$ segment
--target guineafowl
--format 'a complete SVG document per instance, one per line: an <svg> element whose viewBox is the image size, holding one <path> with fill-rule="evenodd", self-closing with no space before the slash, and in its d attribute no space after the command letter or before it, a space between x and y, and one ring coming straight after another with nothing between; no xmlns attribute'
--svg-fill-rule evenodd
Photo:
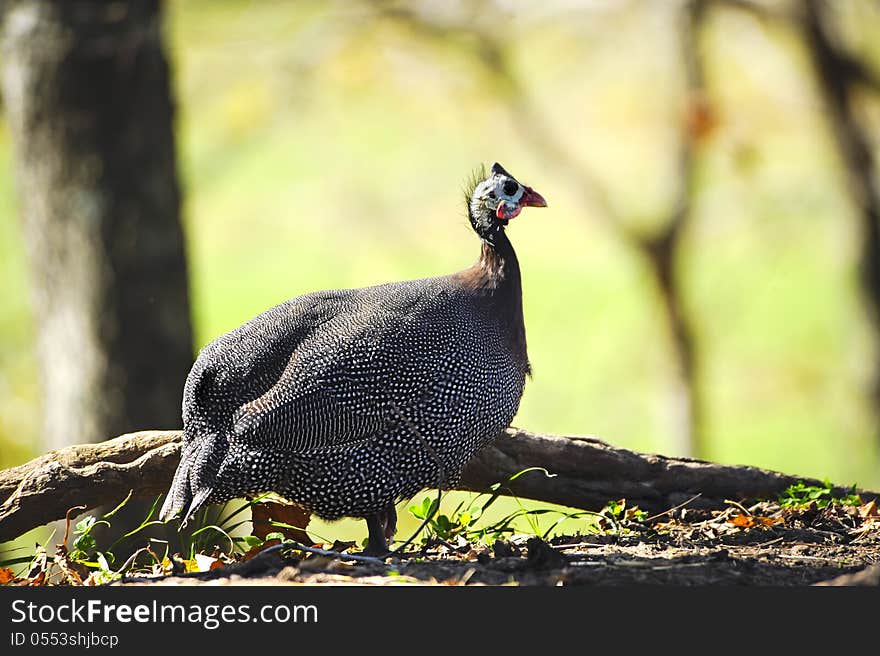
<svg viewBox="0 0 880 656"><path fill-rule="evenodd" d="M527 206L546 207L544 198L496 163L474 176L465 195L470 223L482 242L480 259L468 269L448 275L363 288L310 293L277 305L204 347L186 379L183 396L184 436L180 462L159 517L166 520L182 512L184 521L205 504L272 491L298 503L317 516L329 520L345 517L365 518L368 528L367 553L385 554L396 527L395 503L430 487L451 488L474 453L508 426L517 411L530 368L523 317L520 267L504 227Z"/></svg>

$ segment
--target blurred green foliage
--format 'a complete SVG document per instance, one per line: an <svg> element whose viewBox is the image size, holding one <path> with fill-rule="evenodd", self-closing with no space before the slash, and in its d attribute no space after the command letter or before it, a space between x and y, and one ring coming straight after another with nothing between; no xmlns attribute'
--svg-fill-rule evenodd
<svg viewBox="0 0 880 656"><path fill-rule="evenodd" d="M366 21L358 3L270 2L187 0L167 4L166 31L175 72L179 147L198 347L276 303L301 293L441 274L469 266L479 251L465 218L460 188L472 167L496 160L548 198L549 209L525 212L508 228L523 269L526 322L533 370L515 424L537 431L594 435L620 446L669 453L673 418L669 388L673 365L658 297L642 261L596 216L559 164L527 140L487 75L458 44L426 40L392 20ZM791 36L736 14L721 13L711 21L704 48L711 92L718 102L718 124L701 155L694 224L685 237L682 263L689 309L696 318L711 459L766 467L863 486L879 486L878 444L867 391L878 356L857 288L858 233L802 52ZM644 228L668 212L675 183L674 147L684 103L672 3L622 3L620 7L583 13L534 9L530 15L498 13L514 66L546 129L607 188L611 205ZM9 136L0 122L0 468L16 464L40 451L38 386L23 247L12 190Z"/></svg>

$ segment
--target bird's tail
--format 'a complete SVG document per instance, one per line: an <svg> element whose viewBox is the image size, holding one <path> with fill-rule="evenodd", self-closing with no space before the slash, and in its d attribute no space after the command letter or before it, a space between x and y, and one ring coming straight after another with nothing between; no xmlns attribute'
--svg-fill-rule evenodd
<svg viewBox="0 0 880 656"><path fill-rule="evenodd" d="M214 452L216 438L212 435L182 449L181 459L159 515L160 521L166 521L180 514L183 525L207 502L214 490L213 483L214 477L210 475L211 463L217 459L218 453Z"/></svg>

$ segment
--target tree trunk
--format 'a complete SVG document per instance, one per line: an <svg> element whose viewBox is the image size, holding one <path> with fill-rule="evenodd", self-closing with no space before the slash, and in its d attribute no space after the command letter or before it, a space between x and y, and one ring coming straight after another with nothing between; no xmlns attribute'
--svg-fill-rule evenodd
<svg viewBox="0 0 880 656"><path fill-rule="evenodd" d="M846 188L854 205L859 223L861 246L859 269L861 287L868 315L876 334L880 334L880 184L877 177L877 163L869 133L860 120L852 95L858 83L864 82L864 66L845 52L835 31L831 14L834 6L823 0L809 0L803 4L802 29L805 42L816 75L818 86L841 160ZM875 367L872 394L874 415L880 415L880 362ZM876 89L876 80L872 80Z"/></svg>
<svg viewBox="0 0 880 656"><path fill-rule="evenodd" d="M8 0L2 7L2 90L14 147L16 175L28 257L42 387L45 448L58 448L72 442L93 442L146 425L179 427L181 391L192 357L187 274L176 172L168 66L162 48L159 1L132 0L109 3L99 0Z"/></svg>
<svg viewBox="0 0 880 656"><path fill-rule="evenodd" d="M42 391L44 448L57 449L71 442L94 442L147 425L175 428L181 425L180 402L183 384L193 358L187 274L176 171L169 70L163 51L159 0L6 0L2 8L2 92L11 132L28 259ZM148 503L136 502L117 515L114 531L125 531L143 519ZM161 528L153 530L156 537L169 537Z"/></svg>

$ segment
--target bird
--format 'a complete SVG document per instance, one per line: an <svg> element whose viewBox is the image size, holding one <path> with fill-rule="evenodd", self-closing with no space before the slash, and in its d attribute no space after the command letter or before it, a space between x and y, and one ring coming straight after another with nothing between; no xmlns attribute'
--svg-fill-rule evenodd
<svg viewBox="0 0 880 656"><path fill-rule="evenodd" d="M521 276L518 258L504 229L526 207L546 207L545 198L494 162L488 171L482 165L469 179L465 191L467 217L481 243L479 259L470 267L451 274L353 289L319 291L298 296L269 309L203 347L184 383L182 409L184 427L180 460L159 516L166 521L180 515L183 524L205 505L274 492L328 521L349 517L365 519L368 528L365 554L385 555L396 530L396 504L427 488L452 489L472 456L509 426L518 410L527 376L531 375L523 314Z"/></svg>

